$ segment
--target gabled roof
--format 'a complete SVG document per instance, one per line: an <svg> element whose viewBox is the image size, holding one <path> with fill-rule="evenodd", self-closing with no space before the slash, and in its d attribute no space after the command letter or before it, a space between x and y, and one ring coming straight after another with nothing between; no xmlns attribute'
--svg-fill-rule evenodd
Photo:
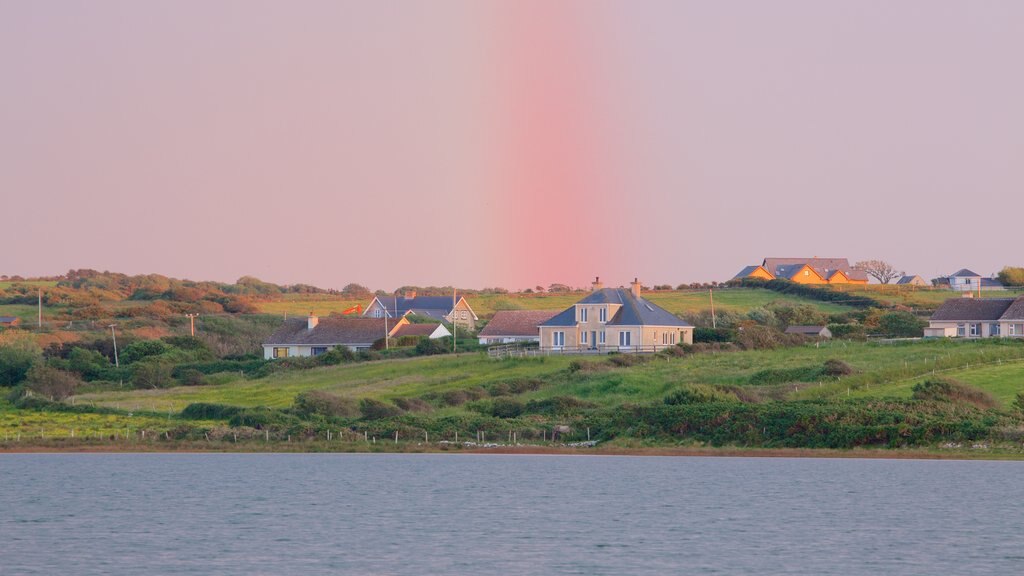
<svg viewBox="0 0 1024 576"><path fill-rule="evenodd" d="M1003 320L1024 320L1024 296L1016 298L1002 315L1000 319Z"/></svg>
<svg viewBox="0 0 1024 576"><path fill-rule="evenodd" d="M811 267L824 279L830 278L836 270L840 270L851 280L868 280L867 274L862 270L855 269L851 267L847 258L818 258L765 258L762 265L771 273L778 277L790 278L800 270L805 264Z"/></svg>
<svg viewBox="0 0 1024 576"><path fill-rule="evenodd" d="M898 285L909 284L914 282L917 280L923 283L924 281L920 276L916 275L904 275L895 283Z"/></svg>
<svg viewBox="0 0 1024 576"><path fill-rule="evenodd" d="M414 336L424 337L432 335L442 324L438 323L430 324L411 324L403 324L394 332L393 337Z"/></svg>
<svg viewBox="0 0 1024 576"><path fill-rule="evenodd" d="M393 333L399 324L408 323L404 318L399 320L380 318L329 317L320 319L318 324L311 330L307 329L307 318L296 318L287 320L265 341L265 345L349 345L362 344L367 345L385 337L385 330Z"/></svg>
<svg viewBox="0 0 1024 576"><path fill-rule="evenodd" d="M970 270L965 268L960 270L954 274L950 275L951 278L956 277L980 277L980 275Z"/></svg>
<svg viewBox="0 0 1024 576"><path fill-rule="evenodd" d="M516 336L539 336L539 325L553 318L558 312L549 310L506 310L496 312L491 320L477 335L481 337Z"/></svg>
<svg viewBox="0 0 1024 576"><path fill-rule="evenodd" d="M822 280L826 280L828 278L827 271L820 271L806 263L798 263L796 264L786 264L777 266L773 273L775 276L792 280L793 278L798 276L801 270L808 269L818 275Z"/></svg>
<svg viewBox="0 0 1024 576"><path fill-rule="evenodd" d="M381 297L375 296L374 299L382 305L393 317L402 315L410 310L417 314L430 317L441 318L450 314L453 308L453 298L448 296L418 296L413 298L385 296ZM466 299L462 296L457 296L456 305ZM473 314L473 319L478 319L467 301L466 305Z"/></svg>
<svg viewBox="0 0 1024 576"><path fill-rule="evenodd" d="M786 328L785 333L790 334L819 335L828 328L826 326L798 325L794 325Z"/></svg>
<svg viewBox="0 0 1024 576"><path fill-rule="evenodd" d="M540 325L543 326L577 326L575 306L581 304L616 304L620 306L613 316L608 320L607 325L632 326L642 325L663 326L692 327L692 325L680 319L671 313L641 297L636 299L630 290L619 288L605 288L593 292L562 312Z"/></svg>
<svg viewBox="0 0 1024 576"><path fill-rule="evenodd" d="M998 320L1010 307L1014 300L1007 298L953 298L945 301L929 318L933 321L991 321Z"/></svg>
<svg viewBox="0 0 1024 576"><path fill-rule="evenodd" d="M734 276L733 280L739 280L750 276L759 269L762 269L763 267L759 265L752 265L744 268L735 276ZM770 271L764 270L770 275L772 275Z"/></svg>
<svg viewBox="0 0 1024 576"><path fill-rule="evenodd" d="M0 316L0 323L10 323L15 321L19 319L18 317L10 316Z"/></svg>
<svg viewBox="0 0 1024 576"><path fill-rule="evenodd" d="M980 281L982 288L1004 288L1003 284L996 279L988 278L981 278Z"/></svg>

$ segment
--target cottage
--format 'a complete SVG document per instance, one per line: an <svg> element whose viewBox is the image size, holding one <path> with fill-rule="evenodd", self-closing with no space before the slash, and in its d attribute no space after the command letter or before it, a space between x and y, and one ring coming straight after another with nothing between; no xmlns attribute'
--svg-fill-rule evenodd
<svg viewBox="0 0 1024 576"><path fill-rule="evenodd" d="M396 338L407 337L418 337L432 339L442 338L447 336L451 336L451 332L441 323L420 324L407 323L399 326L392 336Z"/></svg>
<svg viewBox="0 0 1024 576"><path fill-rule="evenodd" d="M474 330L478 317L464 297L436 296L438 297L418 296L415 291L411 291L400 297L381 297L375 296L364 311L363 316L373 318L397 318L410 314L455 324L460 328Z"/></svg>
<svg viewBox="0 0 1024 576"><path fill-rule="evenodd" d="M814 257L812 258L765 258L761 265L747 266L734 277L734 281L750 278L770 280L780 278L803 284L868 284L868 277L865 271L851 267L847 258L822 258Z"/></svg>
<svg viewBox="0 0 1024 576"><path fill-rule="evenodd" d="M951 275L935 279L933 282L936 286L963 292L974 292L980 290L1005 290L1005 288L999 281L994 278L986 278L970 270L965 268Z"/></svg>
<svg viewBox="0 0 1024 576"><path fill-rule="evenodd" d="M539 342L540 338L539 326L553 317L559 311L543 310L508 310L495 312L494 316L478 334L479 343L483 345L522 342Z"/></svg>
<svg viewBox="0 0 1024 576"><path fill-rule="evenodd" d="M682 343L693 344L693 326L647 300L641 296L641 283L636 279L631 283L631 290L603 288L598 277L593 284L593 292L570 307L539 325L540 350L563 351L594 351L605 352L614 351L631 352L654 351Z"/></svg>
<svg viewBox="0 0 1024 576"><path fill-rule="evenodd" d="M788 334L796 334L804 336L816 338L831 339L832 335L831 331L825 326L814 326L794 325L786 328L785 333Z"/></svg>
<svg viewBox="0 0 1024 576"><path fill-rule="evenodd" d="M0 327L14 327L20 325L20 318L12 316L0 316Z"/></svg>
<svg viewBox="0 0 1024 576"><path fill-rule="evenodd" d="M974 338L1001 337L1024 337L1024 297L1012 298L978 298L962 297L948 300L933 313L929 320L929 325L925 330L925 337L951 337Z"/></svg>
<svg viewBox="0 0 1024 576"><path fill-rule="evenodd" d="M392 337L409 322L406 318L391 319L385 318L356 318L337 316L320 319L312 314L307 318L289 319L269 337L263 345L265 359L317 356L337 346L344 346L353 351L369 350L376 341Z"/></svg>
<svg viewBox="0 0 1024 576"><path fill-rule="evenodd" d="M923 278L917 275L903 275L896 283L897 285L916 286L927 286L928 284Z"/></svg>

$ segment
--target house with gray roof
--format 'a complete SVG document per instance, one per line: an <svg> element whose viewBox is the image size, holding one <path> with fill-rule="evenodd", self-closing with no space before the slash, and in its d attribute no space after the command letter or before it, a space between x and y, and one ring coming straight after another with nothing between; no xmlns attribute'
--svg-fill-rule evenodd
<svg viewBox="0 0 1024 576"><path fill-rule="evenodd" d="M897 285L914 286L927 286L928 284L923 278L918 275L903 275L896 283Z"/></svg>
<svg viewBox="0 0 1024 576"><path fill-rule="evenodd" d="M990 277L984 277L969 269L964 268L951 275L938 278L932 281L937 286L963 292L975 292L979 290L1005 290L1005 288L997 279Z"/></svg>
<svg viewBox="0 0 1024 576"><path fill-rule="evenodd" d="M540 338L539 326L556 315L559 311L549 310L498 310L484 328L478 333L479 343L483 345L499 344L521 342L539 342Z"/></svg>
<svg viewBox="0 0 1024 576"><path fill-rule="evenodd" d="M832 332L826 326L818 325L793 325L786 328L785 333L788 334L795 334L812 338L832 339Z"/></svg>
<svg viewBox="0 0 1024 576"><path fill-rule="evenodd" d="M799 283L810 284L868 284L868 277L865 271L852 267L847 258L781 258L769 257L764 259L760 265L747 266L736 275L732 280L736 281L748 278L757 278L770 280L777 279L784 279Z"/></svg>
<svg viewBox="0 0 1024 576"><path fill-rule="evenodd" d="M932 315L929 320L929 325L925 330L925 337L949 337L972 338L1005 337L1024 337L1024 296L1016 298L974 298L973 297L952 298L943 303Z"/></svg>
<svg viewBox="0 0 1024 576"><path fill-rule="evenodd" d="M265 360L294 357L318 356L335 347L344 346L353 351L369 350L377 340L393 338L405 326L411 323L404 317L395 319L334 316L321 319L312 314L307 318L292 318L285 321L263 344Z"/></svg>
<svg viewBox="0 0 1024 576"><path fill-rule="evenodd" d="M411 314L424 318L447 322L451 324L457 324L459 328L474 329L479 318L464 297L440 296L417 296L416 291L411 291L402 296L375 296L363 312L363 317L376 318L398 318Z"/></svg>
<svg viewBox="0 0 1024 576"><path fill-rule="evenodd" d="M631 289L617 288L604 288L598 277L593 284L593 291L587 296L539 325L540 348L547 351L600 352L651 352L679 344L693 344L693 326L641 296L641 283L635 279L631 284Z"/></svg>

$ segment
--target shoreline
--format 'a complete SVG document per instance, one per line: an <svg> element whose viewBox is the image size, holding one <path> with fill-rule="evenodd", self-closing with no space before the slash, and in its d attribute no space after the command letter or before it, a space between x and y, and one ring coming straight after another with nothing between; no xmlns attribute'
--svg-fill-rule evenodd
<svg viewBox="0 0 1024 576"><path fill-rule="evenodd" d="M320 443L266 446L246 443L235 444L190 442L172 445L148 444L127 444L123 445L75 443L59 444L27 444L22 446L0 445L0 454L43 454L66 453L122 454L176 453L269 454L431 454L592 456L677 457L798 458L922 460L957 460L1024 461L1024 453L1003 448L916 448L898 449L876 448L835 449L815 448L765 448L674 446L645 446L641 447L619 446L576 447L568 446L481 446L411 445L396 447L381 445L372 447L327 445Z"/></svg>

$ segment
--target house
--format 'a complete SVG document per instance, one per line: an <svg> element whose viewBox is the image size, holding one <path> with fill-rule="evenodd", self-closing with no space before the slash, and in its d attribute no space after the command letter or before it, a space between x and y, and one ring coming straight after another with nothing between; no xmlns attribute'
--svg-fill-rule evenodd
<svg viewBox="0 0 1024 576"><path fill-rule="evenodd" d="M539 325L551 319L559 311L543 310L506 310L495 312L494 316L478 334L480 344L484 345L520 342L539 342L540 336Z"/></svg>
<svg viewBox="0 0 1024 576"><path fill-rule="evenodd" d="M923 278L917 275L903 275L896 283L897 285L918 286L927 286L928 284Z"/></svg>
<svg viewBox="0 0 1024 576"><path fill-rule="evenodd" d="M341 316L333 316L321 319L311 314L307 319L300 318L288 319L271 335L263 345L265 359L316 356L324 353L337 346L344 346L353 351L369 350L377 340L392 337L409 322L406 318L391 319L387 318L356 318Z"/></svg>
<svg viewBox="0 0 1024 576"><path fill-rule="evenodd" d="M739 272L732 280L736 281L751 278L771 280L780 278L803 284L868 284L868 277L865 271L851 267L847 258L822 258L814 257L812 258L765 258L760 265L748 266Z"/></svg>
<svg viewBox="0 0 1024 576"><path fill-rule="evenodd" d="M832 338L832 332L825 326L816 326L794 325L786 328L785 333L788 334L797 334L808 337L830 339Z"/></svg>
<svg viewBox="0 0 1024 576"><path fill-rule="evenodd" d="M969 292L974 292L980 290L1005 290L1005 287L997 280L993 278L986 278L970 270L965 268L949 276L941 277L933 280L933 284L937 286L951 289L956 291Z"/></svg>
<svg viewBox="0 0 1024 576"><path fill-rule="evenodd" d="M375 296L363 313L363 317L380 318L386 317L397 318L410 314L455 324L459 327L470 330L474 329L478 318L464 297L432 296L417 296L416 291L411 291L400 297L383 297Z"/></svg>
<svg viewBox="0 0 1024 576"><path fill-rule="evenodd" d="M1024 337L1024 297L1012 298L982 298L960 297L946 300L932 315L929 320L929 325L925 330L925 337L951 337L974 338L1001 337Z"/></svg>
<svg viewBox="0 0 1024 576"><path fill-rule="evenodd" d="M20 318L12 316L0 316L0 327L14 327L20 325Z"/></svg>
<svg viewBox="0 0 1024 576"><path fill-rule="evenodd" d="M408 337L419 337L423 338L434 339L451 336L451 332L441 323L420 324L407 323L399 326L392 336L395 338Z"/></svg>
<svg viewBox="0 0 1024 576"><path fill-rule="evenodd" d="M641 296L641 283L634 279L629 290L621 288L603 288L598 277L593 284L592 293L539 325L540 349L551 351L600 351L644 352L660 350L680 343L693 344L693 326L647 300Z"/></svg>

